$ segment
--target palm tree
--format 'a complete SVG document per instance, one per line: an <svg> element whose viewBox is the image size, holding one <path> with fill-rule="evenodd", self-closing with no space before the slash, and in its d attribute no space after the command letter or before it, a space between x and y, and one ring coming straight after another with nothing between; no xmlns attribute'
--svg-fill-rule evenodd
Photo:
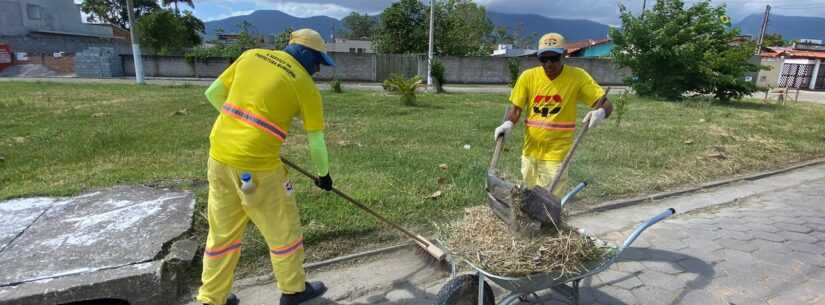
<svg viewBox="0 0 825 305"><path fill-rule="evenodd" d="M179 15L178 3L181 2L185 3L194 9L194 5L193 0L162 0L162 5L166 7L167 7L174 3L174 6L176 15Z"/></svg>

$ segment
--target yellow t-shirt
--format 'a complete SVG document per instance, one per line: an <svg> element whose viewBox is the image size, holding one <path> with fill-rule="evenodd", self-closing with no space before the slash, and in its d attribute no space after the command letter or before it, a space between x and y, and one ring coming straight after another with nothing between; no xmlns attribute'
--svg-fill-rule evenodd
<svg viewBox="0 0 825 305"><path fill-rule="evenodd" d="M210 137L210 156L214 159L237 168L249 170L272 170L280 167L280 147L289 130L293 118L299 114L303 122L304 131L320 131L324 129L322 102L320 94L312 78L299 62L286 52L260 49L253 49L245 52L220 75L219 79L228 90L228 96L221 113L214 123Z"/></svg>
<svg viewBox="0 0 825 305"><path fill-rule="evenodd" d="M554 81L549 79L541 66L526 70L519 77L511 93L510 100L512 104L522 109L526 116L525 125L526 125L523 155L540 160L562 160L571 146L577 120L576 102L583 102L590 107L594 107L596 102L604 95L604 91L592 78L587 72L580 68L568 65L564 65L562 72Z"/></svg>

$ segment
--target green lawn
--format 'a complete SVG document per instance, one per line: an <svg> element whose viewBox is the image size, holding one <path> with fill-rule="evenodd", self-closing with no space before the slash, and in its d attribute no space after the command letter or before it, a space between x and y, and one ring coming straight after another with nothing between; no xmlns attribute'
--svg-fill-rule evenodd
<svg viewBox="0 0 825 305"><path fill-rule="evenodd" d="M202 98L203 87L182 87L4 82L0 84L0 162L0 199L44 195L71 195L91 188L121 184L149 184L193 189L198 195L198 208L204 208L208 134L217 112ZM483 177L491 155L493 129L500 123L507 95L499 94L473 94L421 95L418 107L401 107L397 97L375 92L347 92L343 94L324 92L331 171L335 184L393 219L426 231L436 222L455 217L463 207L484 203ZM588 134L571 169L571 182L589 178L592 183L581 195L580 206L641 193L654 192L685 184L695 184L732 175L780 167L787 163L825 156L825 106L800 103L780 106L749 102L720 105L692 101L675 103L632 98L620 129L609 121ZM329 194L316 189L301 176L294 175L311 260L347 252L366 244L397 239L368 216ZM507 173L517 177L523 124L518 124L501 163ZM283 152L289 157L309 166L304 134L295 125ZM266 250L257 234L251 233L245 246L243 265L250 268L266 257ZM196 215L195 234L201 237L206 227L201 212ZM435 199L427 198L437 190L443 194Z"/></svg>

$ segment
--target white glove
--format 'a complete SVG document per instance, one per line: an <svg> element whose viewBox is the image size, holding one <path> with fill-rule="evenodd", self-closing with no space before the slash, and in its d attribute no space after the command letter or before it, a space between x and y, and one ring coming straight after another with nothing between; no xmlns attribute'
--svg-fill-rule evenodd
<svg viewBox="0 0 825 305"><path fill-rule="evenodd" d="M494 136L494 141L497 140L499 136L501 136L505 135L510 131L513 126L512 122L508 120L504 121L500 126L495 129Z"/></svg>
<svg viewBox="0 0 825 305"><path fill-rule="evenodd" d="M597 110L593 110L588 112L585 116L582 122L583 123L588 122L589 119L589 121L588 128L592 128L605 119L606 113L604 109L602 108L598 108Z"/></svg>

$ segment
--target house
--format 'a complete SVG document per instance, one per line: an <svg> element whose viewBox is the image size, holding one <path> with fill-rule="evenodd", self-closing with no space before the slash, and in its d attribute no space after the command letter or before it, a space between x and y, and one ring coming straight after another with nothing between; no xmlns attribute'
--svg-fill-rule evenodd
<svg viewBox="0 0 825 305"><path fill-rule="evenodd" d="M367 40L358 40L338 38L334 38L333 42L329 42L327 45L328 52L353 53L358 54L362 54L375 53L371 45L371 41Z"/></svg>
<svg viewBox="0 0 825 305"><path fill-rule="evenodd" d="M499 57L521 57L526 56L533 55L538 51L534 49L525 49L516 47L511 44L499 44L490 56Z"/></svg>
<svg viewBox="0 0 825 305"><path fill-rule="evenodd" d="M73 0L1 0L0 5L0 44L4 45L12 55L13 65L23 65L30 64L41 65L58 74L71 74L76 72L75 54L91 48L108 50L108 54L131 54L131 49L128 32L117 27L107 24L91 24L83 22L79 5Z"/></svg>
<svg viewBox="0 0 825 305"><path fill-rule="evenodd" d="M72 0L2 0L0 4L0 42L5 43L15 52L22 52L51 54L55 52L64 52L73 53L91 46L111 46L114 40L122 41L120 35L116 36L114 27L106 24L89 24L82 21L79 5ZM124 43L127 52L129 50L128 43Z"/></svg>
<svg viewBox="0 0 825 305"><path fill-rule="evenodd" d="M609 57L611 52L614 47L614 44L610 38L603 38L601 39L588 39L569 43L565 45L569 57Z"/></svg>
<svg viewBox="0 0 825 305"><path fill-rule="evenodd" d="M819 41L805 40L807 41L794 43L792 47L763 47L760 53L761 64L770 67L770 70L764 71L760 71L757 77L757 85L767 87L786 87L803 89L818 90L825 90L825 45Z"/></svg>

